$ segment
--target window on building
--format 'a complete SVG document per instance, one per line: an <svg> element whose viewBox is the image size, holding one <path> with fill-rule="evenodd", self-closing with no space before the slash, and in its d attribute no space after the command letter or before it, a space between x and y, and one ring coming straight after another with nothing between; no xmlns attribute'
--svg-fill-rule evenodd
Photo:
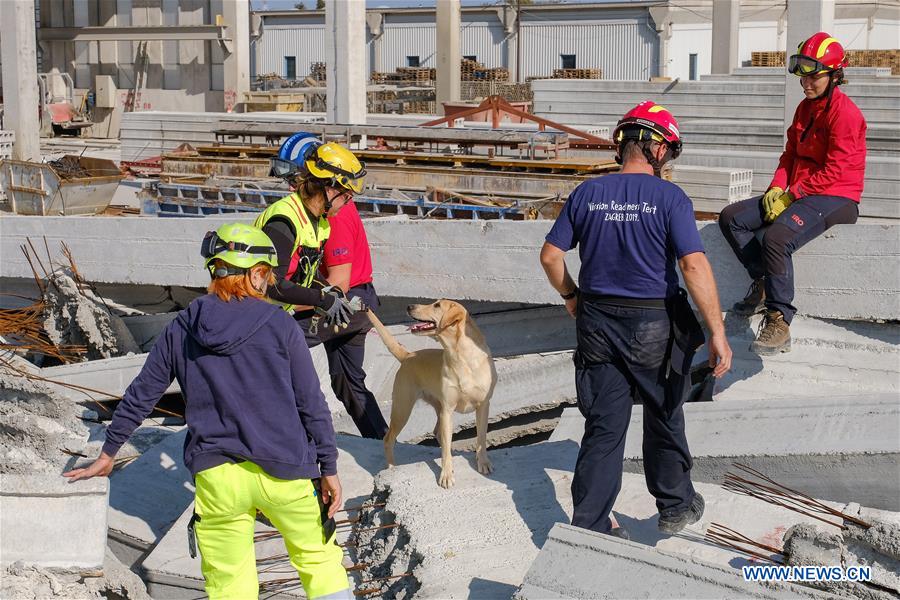
<svg viewBox="0 0 900 600"><path fill-rule="evenodd" d="M418 56L408 56L406 57L407 63L407 67L419 67L420 65L420 57Z"/></svg>
<svg viewBox="0 0 900 600"><path fill-rule="evenodd" d="M576 69L576 55L572 54L561 54L562 69Z"/></svg>
<svg viewBox="0 0 900 600"><path fill-rule="evenodd" d="M477 55L465 55L462 57L466 60L472 61L473 62L477 62Z"/></svg>
<svg viewBox="0 0 900 600"><path fill-rule="evenodd" d="M689 80L698 80L698 56L695 52L689 55Z"/></svg>
<svg viewBox="0 0 900 600"><path fill-rule="evenodd" d="M297 75L296 66L296 56L284 56L284 75L285 79L292 80L296 79Z"/></svg>

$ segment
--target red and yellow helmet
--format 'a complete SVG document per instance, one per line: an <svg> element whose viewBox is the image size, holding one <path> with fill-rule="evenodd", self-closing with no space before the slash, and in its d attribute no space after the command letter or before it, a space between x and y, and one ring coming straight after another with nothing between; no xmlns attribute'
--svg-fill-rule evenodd
<svg viewBox="0 0 900 600"><path fill-rule="evenodd" d="M672 158L677 158L683 148L678 123L670 111L650 100L646 100L627 112L618 122L613 134L613 139L617 145L628 139L633 139L639 141L651 141L664 142L672 149Z"/></svg>
<svg viewBox="0 0 900 600"><path fill-rule="evenodd" d="M818 32L803 42L798 47L797 54L791 56L788 67L789 72L798 76L807 76L822 73L832 72L847 66L848 62L843 46L826 32Z"/></svg>

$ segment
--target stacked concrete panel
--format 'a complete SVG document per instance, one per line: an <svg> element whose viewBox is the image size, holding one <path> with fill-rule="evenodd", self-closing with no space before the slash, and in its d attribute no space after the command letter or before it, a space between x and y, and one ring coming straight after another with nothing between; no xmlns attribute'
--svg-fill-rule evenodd
<svg viewBox="0 0 900 600"><path fill-rule="evenodd" d="M549 221L505 222L373 220L367 222L367 234L373 252L375 284L381 295L557 304L562 302L547 282L538 260L538 252L551 225ZM206 287L209 278L196 256L196 243L206 232L235 217L195 219L110 218L81 220L75 229L71 217L4 217L0 217L0 252L6 257L15 257L26 236L36 240L45 236L52 247L64 239L78 261L80 273L88 280L100 282ZM900 253L897 248L898 225L840 225L806 245L795 257L796 301L801 315L846 319L896 319L900 313L900 281L883 275L900 270ZM750 282L714 223L700 223L698 227L717 279L723 307L727 307L743 296ZM32 278L27 262L11 259L0 262L0 277ZM573 252L568 258L569 269L577 275L578 257ZM112 244L117 252L108 252Z"/></svg>
<svg viewBox="0 0 900 600"><path fill-rule="evenodd" d="M637 102L650 98L667 106L679 120L685 141L684 152L677 162L682 165L750 169L754 172L752 193L761 193L767 188L783 147L783 118L784 78L777 79L767 72L761 76L739 70L739 75L704 78L700 81L648 82L585 81L562 81L546 80L533 82L535 99L534 112L540 116L576 125L614 123ZM868 123L866 184L860 208L861 217L879 220L900 218L900 203L895 192L900 182L900 95L900 79L892 77L855 76L843 89L861 109Z"/></svg>

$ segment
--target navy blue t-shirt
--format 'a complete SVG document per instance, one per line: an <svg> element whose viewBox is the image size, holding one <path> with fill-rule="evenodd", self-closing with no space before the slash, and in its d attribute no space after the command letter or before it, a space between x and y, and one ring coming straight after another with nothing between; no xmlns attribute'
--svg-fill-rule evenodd
<svg viewBox="0 0 900 600"><path fill-rule="evenodd" d="M580 289L590 293L635 298L666 298L675 293L678 283L676 260L688 254L705 251L695 221L692 202L677 185L654 176L643 174L612 174L584 182L572 192L545 241L567 252L578 245L581 262L578 285Z"/></svg>

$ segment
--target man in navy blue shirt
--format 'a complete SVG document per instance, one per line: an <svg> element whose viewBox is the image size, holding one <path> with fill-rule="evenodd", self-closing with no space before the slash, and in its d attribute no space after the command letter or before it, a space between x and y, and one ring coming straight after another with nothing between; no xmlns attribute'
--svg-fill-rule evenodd
<svg viewBox="0 0 900 600"><path fill-rule="evenodd" d="M643 449L646 483L657 502L660 531L672 534L701 519L704 499L693 488L690 476L692 461L685 434L682 402L693 356L704 336L678 282L677 265L709 331L709 363L718 378L730 369L732 352L727 342L715 281L698 233L691 201L679 187L658 177L662 165L679 155L682 146L676 120L666 109L646 100L624 116L614 132L621 172L584 182L570 196L541 250L541 262L552 286L562 295L568 312L576 318L577 346L575 360L578 407L587 420L572 482L573 525L601 532L628 537L620 527L613 530L609 515L621 486L625 437L634 401L643 403ZM577 246L581 262L577 287L565 267L564 254Z"/></svg>

